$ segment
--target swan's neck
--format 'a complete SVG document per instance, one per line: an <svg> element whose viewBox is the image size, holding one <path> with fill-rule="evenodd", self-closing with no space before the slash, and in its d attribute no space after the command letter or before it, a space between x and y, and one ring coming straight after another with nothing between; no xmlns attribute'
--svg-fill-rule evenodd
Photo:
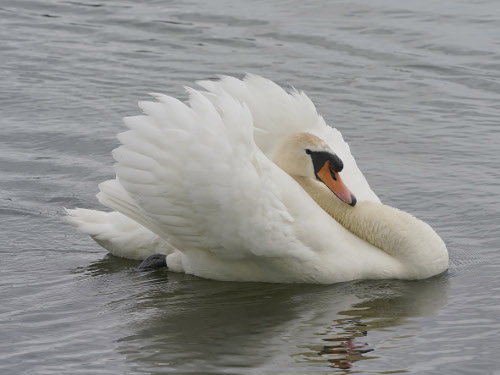
<svg viewBox="0 0 500 375"><path fill-rule="evenodd" d="M391 255L391 247L387 248L390 244L388 243L386 233L379 231L382 221L385 221L384 226L389 226L392 218L391 213L396 214L401 211L384 205L372 202L364 201L358 202L356 206L352 207L343 202L339 199L322 183L313 179L304 177L299 177L295 179L322 209L343 226L358 237L377 247ZM393 224L399 225L395 219ZM383 212L388 210L392 212Z"/></svg>
<svg viewBox="0 0 500 375"><path fill-rule="evenodd" d="M356 206L352 207L341 201L321 182L305 177L294 178L319 206L350 232L398 260L410 270L415 273L418 278L432 270L440 269L437 273L445 270L448 262L448 256L446 247L441 239L430 226L410 214L380 203L365 201L358 202Z"/></svg>

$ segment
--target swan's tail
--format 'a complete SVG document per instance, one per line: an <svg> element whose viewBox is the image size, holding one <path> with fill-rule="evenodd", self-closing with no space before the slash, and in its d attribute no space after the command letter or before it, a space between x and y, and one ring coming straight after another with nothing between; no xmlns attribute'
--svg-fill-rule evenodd
<svg viewBox="0 0 500 375"><path fill-rule="evenodd" d="M77 208L75 209L67 209L67 220L76 226L82 232L88 234L100 245L109 251L112 255L130 259L142 260L153 254L159 253L166 254L172 253L174 249L168 243L146 228L135 221L118 212L106 212Z"/></svg>

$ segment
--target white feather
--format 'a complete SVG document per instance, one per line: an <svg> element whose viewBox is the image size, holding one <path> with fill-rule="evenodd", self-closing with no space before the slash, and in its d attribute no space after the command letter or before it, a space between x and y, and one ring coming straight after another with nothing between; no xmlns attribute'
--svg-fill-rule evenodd
<svg viewBox="0 0 500 375"><path fill-rule="evenodd" d="M380 202L369 186L351 154L349 147L337 130L328 126L305 94L297 91L287 92L272 82L260 77L249 75L243 80L224 76L218 81L203 81L198 83L207 91L201 92L188 88L189 100L187 104L163 94L151 94L159 101L138 103L145 115L124 118L128 131L118 135L121 146L114 151L116 179L100 184L99 202L121 213L103 213L80 209L69 212L69 219L114 254L139 260L154 252L170 253L166 261L171 270L222 280L328 283L363 278L422 278L443 270L447 263L446 247L442 250L440 239L435 242L439 257L413 257L407 253L399 260L397 250L389 254L357 237L329 216L296 181L272 162L277 145L291 133L309 132L323 139L344 163L342 178L360 200ZM432 240L435 233L420 226ZM426 269L427 263L432 264L432 271Z"/></svg>
<svg viewBox="0 0 500 375"><path fill-rule="evenodd" d="M81 232L89 235L100 245L106 248L111 254L125 258L141 260L153 254L158 253L169 254L175 250L168 243L152 232L126 216L118 212L104 212L79 208L66 210L68 221L77 226Z"/></svg>
<svg viewBox="0 0 500 375"><path fill-rule="evenodd" d="M273 82L264 78L253 75L247 75L243 81L229 76L221 76L219 81L202 81L196 82L211 94L206 97L217 105L223 93L229 95L248 106L252 114L255 130L254 135L257 146L272 160L276 146L283 138L292 133L309 132L323 139L342 160L345 166L343 178L347 185L351 186L358 199L379 202L381 201L370 188L366 180L357 165L350 151L349 145L345 142L340 132L336 129L327 125L323 118L318 114L314 105L304 92L293 90L290 94Z"/></svg>

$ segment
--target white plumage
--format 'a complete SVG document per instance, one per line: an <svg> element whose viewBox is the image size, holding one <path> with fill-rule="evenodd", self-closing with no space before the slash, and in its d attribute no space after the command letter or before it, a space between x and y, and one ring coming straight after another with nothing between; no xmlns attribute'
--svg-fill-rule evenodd
<svg viewBox="0 0 500 375"><path fill-rule="evenodd" d="M117 136L122 145L114 151L116 179L100 184L99 201L117 212L105 213L81 209L68 210L70 220L114 255L135 259L143 259L154 253L166 253L169 269L218 280L329 283L360 278L424 278L445 270L448 262L446 247L431 228L417 219L408 219L408 228L392 228L388 239L391 250L388 254L372 236L380 236L371 230L366 238L359 234L374 226L365 220L362 201L372 203L384 222L384 216L398 216L400 211L382 205L365 180L340 133L325 123L305 94L295 91L290 94L269 80L255 76L247 76L244 80L228 77L199 83L206 91L189 90L190 97L188 105L166 95L152 94L158 102L139 102L144 115L125 118L124 122L129 130ZM278 144L292 134L306 132L322 139L343 161L342 179L361 203L345 212L355 214L356 225L348 230L334 219L335 215L326 208L298 179L282 170L273 162ZM401 242L401 256L392 249L397 241ZM420 233L419 239L411 237L411 228ZM409 256L409 248L418 254ZM341 211L349 207L342 202ZM398 223L393 217L386 222Z"/></svg>

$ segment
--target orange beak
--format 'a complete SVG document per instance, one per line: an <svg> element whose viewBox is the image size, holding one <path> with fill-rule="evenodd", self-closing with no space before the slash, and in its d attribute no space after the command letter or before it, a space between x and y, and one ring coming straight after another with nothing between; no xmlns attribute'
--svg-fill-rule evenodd
<svg viewBox="0 0 500 375"><path fill-rule="evenodd" d="M338 172L333 171L330 167L330 161L326 161L322 168L316 173L317 177L341 200L346 203L354 207L357 201L355 197L352 193L343 182Z"/></svg>

